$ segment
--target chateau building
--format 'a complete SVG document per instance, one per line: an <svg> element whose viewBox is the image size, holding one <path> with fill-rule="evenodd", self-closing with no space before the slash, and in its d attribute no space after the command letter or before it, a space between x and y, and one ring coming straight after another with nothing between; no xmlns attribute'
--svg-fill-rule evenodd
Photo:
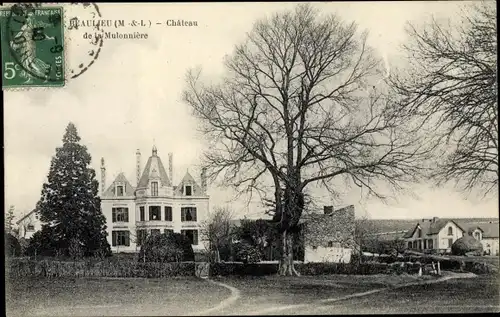
<svg viewBox="0 0 500 317"><path fill-rule="evenodd" d="M173 154L169 153L168 175L157 150L153 145L152 154L148 159L143 169L141 169L141 153L137 149L136 156L136 187L132 185L123 173L118 174L111 184L106 187L106 169L104 158L101 159L101 203L102 211L107 221L108 241L113 252L136 252L140 250L140 245L147 235L171 232L185 234L192 242L194 252L205 250L205 242L200 240L201 223L205 220L209 211L209 200L205 171L202 170L199 184L187 170L179 184L173 186Z"/></svg>

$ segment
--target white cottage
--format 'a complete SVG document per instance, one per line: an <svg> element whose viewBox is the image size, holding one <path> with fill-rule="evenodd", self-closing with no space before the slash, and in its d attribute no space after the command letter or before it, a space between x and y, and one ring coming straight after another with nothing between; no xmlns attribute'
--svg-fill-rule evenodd
<svg viewBox="0 0 500 317"><path fill-rule="evenodd" d="M17 221L16 224L18 228L19 234L18 233L19 238L30 239L34 233L40 230L42 225L38 214L34 208L33 210L26 214Z"/></svg>
<svg viewBox="0 0 500 317"><path fill-rule="evenodd" d="M436 217L430 219L424 219L415 226L413 230L408 231L405 237L407 243L408 249L421 250L433 250L443 252L451 252L451 247L453 243L464 235L465 231L462 227L453 220L447 219L440 219Z"/></svg>

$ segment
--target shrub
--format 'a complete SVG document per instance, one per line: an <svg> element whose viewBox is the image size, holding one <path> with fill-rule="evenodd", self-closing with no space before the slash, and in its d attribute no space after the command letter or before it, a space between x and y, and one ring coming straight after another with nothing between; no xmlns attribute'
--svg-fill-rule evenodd
<svg viewBox="0 0 500 317"><path fill-rule="evenodd" d="M169 234L158 234L149 236L142 245L139 255L139 261L148 262L171 262L194 261L194 254L191 242L186 236L178 233L171 233Z"/></svg>
<svg viewBox="0 0 500 317"><path fill-rule="evenodd" d="M9 256L20 256L21 254L21 246L19 242L16 237L9 233L5 233L4 237L5 241L4 240L6 255Z"/></svg>
<svg viewBox="0 0 500 317"><path fill-rule="evenodd" d="M260 276L278 274L278 264L274 263L253 263L231 262L222 262L220 263L212 263L210 267L210 275L215 276L230 276L234 275L241 276L245 276L249 275L254 276Z"/></svg>
<svg viewBox="0 0 500 317"><path fill-rule="evenodd" d="M451 250L453 255L464 255L468 253L473 252L478 255L482 255L483 249L483 247L480 241L471 236L466 235L461 238L460 238L454 242L451 248Z"/></svg>
<svg viewBox="0 0 500 317"><path fill-rule="evenodd" d="M29 244L29 240L26 239L21 237L21 238L18 239L21 249L21 255L26 255L27 253L28 248Z"/></svg>
<svg viewBox="0 0 500 317"><path fill-rule="evenodd" d="M235 260L240 262L247 263L256 263L260 261L261 261L261 253L257 246L252 245L249 243L245 241L234 244L235 256Z"/></svg>
<svg viewBox="0 0 500 317"><path fill-rule="evenodd" d="M99 262L85 261L76 262L72 261L47 261L49 260L36 261L24 259L11 259L6 262L8 275L12 278L23 277L88 277L92 276L99 277L132 277L155 278L178 276L194 276L195 272L195 262L163 263L152 262L142 263L134 261L111 261L108 259Z"/></svg>

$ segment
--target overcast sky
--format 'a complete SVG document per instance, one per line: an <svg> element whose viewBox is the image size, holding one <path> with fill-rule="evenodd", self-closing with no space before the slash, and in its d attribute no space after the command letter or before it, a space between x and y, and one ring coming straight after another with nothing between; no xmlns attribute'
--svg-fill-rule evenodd
<svg viewBox="0 0 500 317"><path fill-rule="evenodd" d="M99 163L101 156L106 160L108 186L120 171L135 185L135 151L141 149L143 166L150 154L154 142L163 161L167 165L169 152L174 152L174 183L178 183L188 167L199 180L196 166L204 146L196 132L196 123L181 98L186 69L201 65L205 73L215 76L221 73L223 56L231 52L235 44L242 41L255 20L275 11L294 7L297 3L255 3L197 4L99 4L103 19L128 19L163 20L172 19L197 20L199 26L195 28L179 28L156 26L146 29L136 29L150 34L148 40L105 40L100 56L87 72L68 83L64 88L38 89L6 92L4 105L5 165L5 204L16 206L16 213L22 214L32 209L39 198L41 187L46 178L55 148L60 145L65 128L70 120L76 124L83 143L87 146L93 159L92 163L100 180ZM405 38L404 25L407 21L421 21L433 14L443 17L456 15L460 6L456 1L437 2L352 2L316 3L323 13L336 12L347 21L357 21L360 30L367 29L370 33L368 41L386 60L398 57L399 47ZM498 217L498 199L483 200L464 197L450 188L434 188L425 184L416 184L415 190L419 197L400 195L397 201L387 205L374 200L366 201L358 190L349 191L340 201L332 202L328 195L318 195L317 204L356 205L356 215L376 218L469 217ZM240 202L229 202L233 197L231 191L210 187L211 207L230 203L239 216L258 217L262 215L260 206L256 203L247 208ZM68 63L78 63L74 59L77 54L67 50Z"/></svg>

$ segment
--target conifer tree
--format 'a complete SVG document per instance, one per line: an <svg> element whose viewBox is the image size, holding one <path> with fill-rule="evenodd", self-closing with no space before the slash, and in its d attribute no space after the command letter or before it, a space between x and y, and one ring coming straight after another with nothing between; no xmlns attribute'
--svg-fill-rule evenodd
<svg viewBox="0 0 500 317"><path fill-rule="evenodd" d="M15 206L11 205L9 208L7 213L5 217L5 232L8 233L13 233L14 225L13 221L15 217L14 214Z"/></svg>
<svg viewBox="0 0 500 317"><path fill-rule="evenodd" d="M45 241L50 241L50 246L42 246L45 250L50 249L53 253L69 255L70 248L74 248L75 240L80 244L83 255L100 254L110 254L110 247L106 238L106 221L101 209L95 170L89 167L91 157L85 146L80 144L80 138L74 123L69 123L63 138L63 146L56 149L56 153L52 160L47 182L43 186L41 198L37 205L40 218L43 223L41 235L49 239L41 239Z"/></svg>

